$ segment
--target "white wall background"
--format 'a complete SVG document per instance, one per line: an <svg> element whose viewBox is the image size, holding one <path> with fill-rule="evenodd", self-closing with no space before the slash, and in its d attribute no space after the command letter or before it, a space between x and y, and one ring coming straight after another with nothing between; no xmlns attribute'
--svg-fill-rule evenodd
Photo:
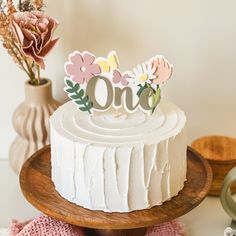
<svg viewBox="0 0 236 236"><path fill-rule="evenodd" d="M53 80L54 97L62 101L66 98L62 90L64 74L63 66L68 54L75 49L82 50L88 50L97 55L105 55L112 49L116 49L121 62L121 69L130 69L147 59L156 54L164 54L174 66L174 72L173 77L162 90L163 94L181 107L187 113L189 130L189 142L199 136L211 134L220 134L236 136L236 16L235 12L236 6L236 0L194 0L182 0L176 1L164 0L147 0L143 1L133 0L63 0L51 1L46 1L48 12L60 21L60 26L57 33L61 38L60 46L47 58L47 68L44 74ZM14 138L15 134L11 124L11 117L15 108L24 98L23 86L26 76L13 63L2 47L0 47L0 152L0 158L7 158L9 145Z"/></svg>

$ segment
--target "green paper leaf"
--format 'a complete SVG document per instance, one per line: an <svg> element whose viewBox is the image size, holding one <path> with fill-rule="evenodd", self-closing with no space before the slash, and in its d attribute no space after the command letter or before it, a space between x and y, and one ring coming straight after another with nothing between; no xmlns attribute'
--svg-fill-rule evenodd
<svg viewBox="0 0 236 236"><path fill-rule="evenodd" d="M90 113L91 115L91 107L89 106L83 106L85 107L80 107L78 108L82 111L86 111Z"/></svg>
<svg viewBox="0 0 236 236"><path fill-rule="evenodd" d="M75 99L73 100L78 99L81 98L76 94L72 95L71 94L70 98Z"/></svg>
<svg viewBox="0 0 236 236"><path fill-rule="evenodd" d="M159 86L158 85L157 89L152 97L152 105L153 103L152 114L154 112L161 99L161 90Z"/></svg>
<svg viewBox="0 0 236 236"><path fill-rule="evenodd" d="M93 106L92 102L89 102L87 106L90 110Z"/></svg>
<svg viewBox="0 0 236 236"><path fill-rule="evenodd" d="M71 80L67 79L66 81L66 85L70 87L73 87L73 82Z"/></svg>
<svg viewBox="0 0 236 236"><path fill-rule="evenodd" d="M80 85L77 83L74 84L71 80L67 79L65 82L67 86L65 90L68 94L68 97L74 101L74 103L76 103L78 108L82 111L86 111L90 113L93 106L91 101L89 101L89 97L86 95L84 89L80 88Z"/></svg>
<svg viewBox="0 0 236 236"><path fill-rule="evenodd" d="M80 107L78 108L82 111L88 111L88 107L86 106L84 107Z"/></svg>
<svg viewBox="0 0 236 236"><path fill-rule="evenodd" d="M80 89L80 86L77 82L74 87L74 90L77 91Z"/></svg>
<svg viewBox="0 0 236 236"><path fill-rule="evenodd" d="M138 85L140 88L137 93L137 95L139 98L144 89L148 88L148 86L146 82L144 86L143 86L140 84Z"/></svg>
<svg viewBox="0 0 236 236"><path fill-rule="evenodd" d="M79 105L83 105L85 103L81 100L78 100L74 101L74 102Z"/></svg>
<svg viewBox="0 0 236 236"><path fill-rule="evenodd" d="M85 90L81 89L78 94L79 97L83 97L84 95L84 91Z"/></svg>
<svg viewBox="0 0 236 236"><path fill-rule="evenodd" d="M73 88L69 88L65 90L67 91L65 92L70 93L74 93L74 89Z"/></svg>

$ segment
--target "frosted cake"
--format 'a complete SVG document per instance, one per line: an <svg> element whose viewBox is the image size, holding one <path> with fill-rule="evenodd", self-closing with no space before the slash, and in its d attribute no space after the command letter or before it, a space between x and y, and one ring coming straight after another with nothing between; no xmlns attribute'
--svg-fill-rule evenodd
<svg viewBox="0 0 236 236"><path fill-rule="evenodd" d="M77 51L70 55L65 67L68 77L65 78L65 90L72 101L66 103L57 109L51 118L51 155L52 179L56 189L63 198L80 206L93 210L101 210L107 212L127 212L149 208L159 205L177 195L184 186L186 178L186 150L187 146L186 129L186 118L184 112L174 104L160 97L160 86L172 75L172 66L161 56L156 56L133 70L122 73L118 70L118 59L115 52L111 52L107 58L98 58L87 52L81 53ZM97 82L92 85L92 80L97 78ZM133 96L132 102L128 95ZM148 94L145 101L145 92ZM123 89L128 87L130 91ZM137 106L131 107L131 103Z"/></svg>

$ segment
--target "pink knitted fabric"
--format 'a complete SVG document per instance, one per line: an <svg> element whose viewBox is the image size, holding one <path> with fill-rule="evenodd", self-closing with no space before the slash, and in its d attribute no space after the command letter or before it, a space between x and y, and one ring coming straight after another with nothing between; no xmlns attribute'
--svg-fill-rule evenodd
<svg viewBox="0 0 236 236"><path fill-rule="evenodd" d="M10 232L9 236L85 236L83 228L75 227L60 221L55 220L55 219L45 215L41 215L33 220L23 223L13 220L10 227ZM148 228L147 232L144 236L185 236L184 230L182 224L178 220L174 220L174 221L166 223L153 227Z"/></svg>
<svg viewBox="0 0 236 236"><path fill-rule="evenodd" d="M157 226L148 228L146 235L147 236L186 236L183 225L178 221L180 220L173 220L173 221L165 223L162 224Z"/></svg>
<svg viewBox="0 0 236 236"><path fill-rule="evenodd" d="M41 215L33 220L25 223L20 223L15 220L12 221L10 228L10 232L9 236L84 236L83 229L81 228L75 227L60 221L58 221L50 217L45 215Z"/></svg>

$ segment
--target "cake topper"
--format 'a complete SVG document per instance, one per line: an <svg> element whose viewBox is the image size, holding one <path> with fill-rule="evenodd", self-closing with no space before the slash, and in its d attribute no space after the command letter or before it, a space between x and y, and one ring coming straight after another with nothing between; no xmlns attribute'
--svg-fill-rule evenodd
<svg viewBox="0 0 236 236"><path fill-rule="evenodd" d="M92 114L94 110L99 111L107 110L111 105L117 109L124 107L127 112L132 112L139 108L148 113L152 114L159 103L161 98L161 92L160 85L166 82L171 77L173 68L171 64L162 56L156 56L151 58L150 60L136 66L137 67L130 71L126 71L122 73L119 69L119 61L115 51L111 51L106 58L100 57L96 57L92 54L86 51L82 52L76 51L69 55L69 60L65 65L65 69L67 76L65 80L66 87L64 89L68 96L77 106L79 110Z"/></svg>

